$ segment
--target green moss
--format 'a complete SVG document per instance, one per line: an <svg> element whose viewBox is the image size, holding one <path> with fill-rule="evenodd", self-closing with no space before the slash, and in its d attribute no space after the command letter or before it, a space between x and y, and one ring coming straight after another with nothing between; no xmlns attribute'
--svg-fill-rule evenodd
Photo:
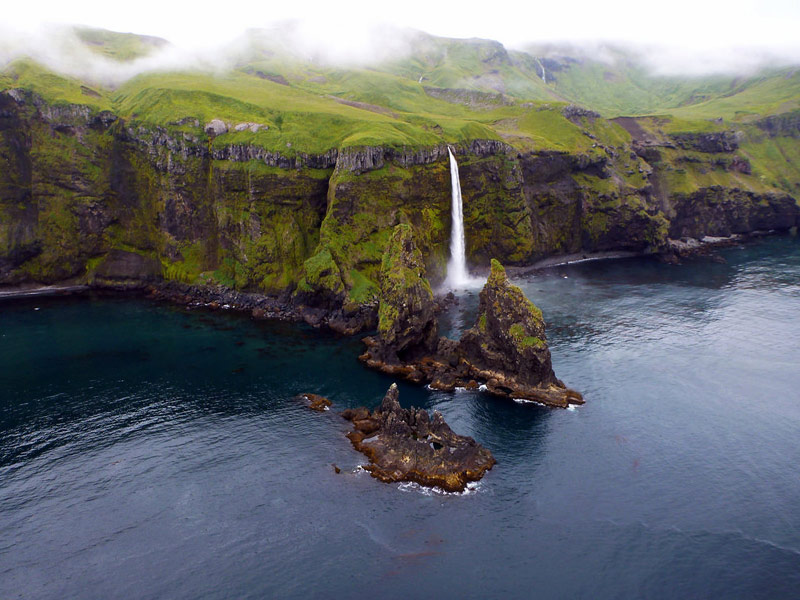
<svg viewBox="0 0 800 600"><path fill-rule="evenodd" d="M402 222L394 227L382 258L380 273L380 301L378 313L379 321L378 329L384 342L392 344L391 336L397 331L396 322L402 312L408 319L410 306L430 305L433 301L433 292L425 276L421 253L414 243L412 227Z"/></svg>
<svg viewBox="0 0 800 600"><path fill-rule="evenodd" d="M538 337L526 335L525 327L520 323L513 323L509 329L509 334L512 338L519 349L523 350L530 347L540 348L545 346L547 344Z"/></svg>
<svg viewBox="0 0 800 600"><path fill-rule="evenodd" d="M378 331L381 336L385 338L390 331L392 331L399 316L399 311L397 305L391 303L381 299L378 312Z"/></svg>
<svg viewBox="0 0 800 600"><path fill-rule="evenodd" d="M297 287L302 291L326 291L336 295L344 293L345 289L342 281L340 269L334 260L332 255L329 249L323 248L314 255L304 262L303 269L304 275Z"/></svg>
<svg viewBox="0 0 800 600"><path fill-rule="evenodd" d="M373 301L379 297L379 288L374 282L359 271L353 268L349 272L350 278L353 283L352 287L348 293L349 300L356 305L362 305Z"/></svg>

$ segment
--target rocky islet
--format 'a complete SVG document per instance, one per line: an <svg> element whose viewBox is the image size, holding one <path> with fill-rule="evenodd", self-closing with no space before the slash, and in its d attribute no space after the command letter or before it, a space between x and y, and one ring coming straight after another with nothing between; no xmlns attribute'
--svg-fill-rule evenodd
<svg viewBox="0 0 800 600"><path fill-rule="evenodd" d="M430 487L437 487L448 492L463 492L468 483L479 480L496 462L490 451L480 445L471 438L454 434L439 411L434 411L432 418L425 410L412 407L404 410L399 403L399 392L396 384L392 384L381 403L375 410L371 411L363 407L343 411L342 416L352 423L353 429L347 435L356 450L366 455L371 462L363 468L374 477L385 482L413 482Z"/></svg>

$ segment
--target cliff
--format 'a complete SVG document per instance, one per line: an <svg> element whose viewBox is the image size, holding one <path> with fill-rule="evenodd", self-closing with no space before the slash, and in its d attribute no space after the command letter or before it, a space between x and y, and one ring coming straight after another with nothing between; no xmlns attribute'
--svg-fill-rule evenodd
<svg viewBox="0 0 800 600"><path fill-rule="evenodd" d="M75 282L107 283L119 279L163 280L266 294L304 308L307 320L351 333L377 324L383 255L397 224L409 226L432 284L442 280L448 255L450 223L450 186L446 144L341 145L314 152L311 145L274 149L249 131L231 124L230 132L218 131L193 118L162 126L97 106L49 100L34 92L11 87L0 94L0 284ZM715 131L698 133L674 131L676 124L650 118L607 121L594 113L551 105L515 106L515 134L504 121L495 125L505 139L469 138L451 143L460 164L469 263L488 266L491 257L516 266L557 254L611 250L658 252L668 247L668 239L790 228L798 224L796 167L764 158L777 150L797 153L795 117L759 121L738 131L706 123ZM122 259L120 253L138 255L142 260Z"/></svg>

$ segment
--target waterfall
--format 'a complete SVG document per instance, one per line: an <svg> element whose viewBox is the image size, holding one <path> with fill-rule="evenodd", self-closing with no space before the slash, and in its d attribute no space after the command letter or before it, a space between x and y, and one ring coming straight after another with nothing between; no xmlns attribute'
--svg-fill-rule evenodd
<svg viewBox="0 0 800 600"><path fill-rule="evenodd" d="M536 58L534 59L539 66L542 72L541 77L542 81L546 84L547 83L546 76L545 68L543 64L538 57L534 57Z"/></svg>
<svg viewBox="0 0 800 600"><path fill-rule="evenodd" d="M451 289L468 287L476 281L470 276L466 266L465 245L465 237L463 219L463 208L458 166L452 151L448 148L450 162L451 184L452 190L451 211L452 219L450 249L451 254L447 269L447 274L445 285Z"/></svg>

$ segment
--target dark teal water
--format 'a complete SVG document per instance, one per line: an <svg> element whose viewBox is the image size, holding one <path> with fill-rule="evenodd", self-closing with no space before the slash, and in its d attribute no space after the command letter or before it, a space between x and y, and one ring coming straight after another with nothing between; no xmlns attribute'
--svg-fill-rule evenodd
<svg viewBox="0 0 800 600"><path fill-rule="evenodd" d="M587 405L567 412L501 401L476 393L441 394L402 384L401 401L441 410L455 431L473 436L493 451L499 463L471 493L457 497L380 483L355 470L362 460L345 439L346 423L333 412L314 414L290 399L303 390L328 395L338 408L377 403L392 379L363 369L356 359L360 344L293 325L255 322L234 314L189 312L153 303L117 299L45 300L0 303L0 598L208 598L459 597L482 598L800 598L800 242L787 236L724 252L725 265L703 259L676 267L638 259L588 263L555 269L519 282L545 313L557 375L584 393ZM445 328L473 321L474 295L447 314Z"/></svg>

